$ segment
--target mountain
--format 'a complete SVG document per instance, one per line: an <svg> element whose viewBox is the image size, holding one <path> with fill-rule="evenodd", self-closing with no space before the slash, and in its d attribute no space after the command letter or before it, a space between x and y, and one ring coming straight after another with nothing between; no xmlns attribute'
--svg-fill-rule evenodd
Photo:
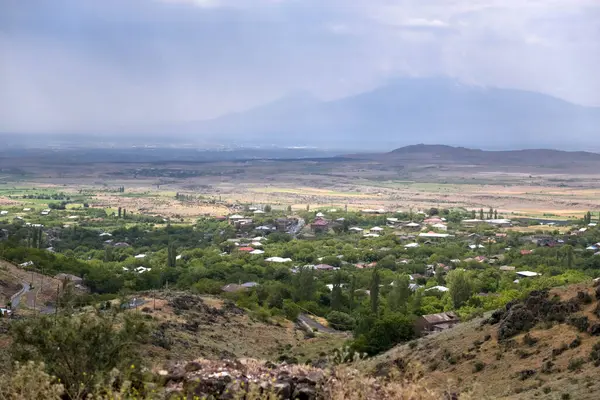
<svg viewBox="0 0 600 400"><path fill-rule="evenodd" d="M288 146L299 145L371 150L395 147L417 142L502 149L511 148L587 148L589 142L600 134L600 109L576 105L544 94L510 89L489 88L467 85L451 79L442 78L410 79L397 80L371 91L332 101L320 101L305 95L292 96L243 112L223 116L212 120L171 127L174 134L180 133L193 137L247 144L270 144Z"/></svg>

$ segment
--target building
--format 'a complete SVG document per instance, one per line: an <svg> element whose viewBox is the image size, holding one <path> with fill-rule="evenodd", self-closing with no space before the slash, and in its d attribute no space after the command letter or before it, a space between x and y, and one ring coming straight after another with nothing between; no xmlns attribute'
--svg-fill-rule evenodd
<svg viewBox="0 0 600 400"><path fill-rule="evenodd" d="M433 332L438 332L452 327L460 322L459 318L455 313L451 312L443 312L443 313L424 315L418 318L415 322L414 326L417 333L422 334L427 334Z"/></svg>
<svg viewBox="0 0 600 400"><path fill-rule="evenodd" d="M329 222L324 219L320 218L318 218L311 224L311 228L315 233L318 232L327 232L329 228Z"/></svg>
<svg viewBox="0 0 600 400"><path fill-rule="evenodd" d="M452 235L446 234L445 234L433 232L429 232L425 233L421 233L420 232L419 237L430 238L446 238Z"/></svg>
<svg viewBox="0 0 600 400"><path fill-rule="evenodd" d="M384 229L380 227L376 226L372 228L368 231L372 234L379 234L384 231Z"/></svg>

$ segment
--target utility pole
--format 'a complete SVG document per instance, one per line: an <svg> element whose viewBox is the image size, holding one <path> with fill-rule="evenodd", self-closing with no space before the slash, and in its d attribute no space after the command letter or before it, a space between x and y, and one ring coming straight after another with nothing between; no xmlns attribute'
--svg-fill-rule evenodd
<svg viewBox="0 0 600 400"><path fill-rule="evenodd" d="M57 287L57 295L56 299L55 314L55 321L56 321L58 313L59 304L60 300L59 295L60 297L60 284L58 284Z"/></svg>

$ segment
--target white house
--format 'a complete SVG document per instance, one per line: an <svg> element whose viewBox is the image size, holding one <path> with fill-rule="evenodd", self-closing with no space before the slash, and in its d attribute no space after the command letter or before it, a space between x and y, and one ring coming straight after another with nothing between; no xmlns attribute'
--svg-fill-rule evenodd
<svg viewBox="0 0 600 400"><path fill-rule="evenodd" d="M539 276L542 274L530 271L519 271L515 273L522 277L534 277Z"/></svg>
<svg viewBox="0 0 600 400"><path fill-rule="evenodd" d="M352 227L348 229L351 231L356 232L362 232L363 230L362 228L356 227Z"/></svg>
<svg viewBox="0 0 600 400"><path fill-rule="evenodd" d="M447 287L438 285L439 286L434 286L427 289L425 289L425 291L436 290L443 292L447 292L450 290Z"/></svg>
<svg viewBox="0 0 600 400"><path fill-rule="evenodd" d="M8 211L2 210L1 212L0 210L0 215L7 215L8 213Z"/></svg>
<svg viewBox="0 0 600 400"><path fill-rule="evenodd" d="M249 252L249 254L256 255L264 254L266 252L264 251L259 249L255 249L255 250Z"/></svg>
<svg viewBox="0 0 600 400"><path fill-rule="evenodd" d="M376 226L370 229L370 233L378 234L382 232L383 230L384 232L384 229L380 227Z"/></svg>
<svg viewBox="0 0 600 400"><path fill-rule="evenodd" d="M146 257L146 254L137 254L139 255L135 255L134 258L138 259L142 259Z"/></svg>
<svg viewBox="0 0 600 400"><path fill-rule="evenodd" d="M270 257L266 259L265 260L265 261L270 262L283 263L287 262L291 262L293 260L290 258L274 257Z"/></svg>
<svg viewBox="0 0 600 400"><path fill-rule="evenodd" d="M445 224L441 223L437 223L432 225L433 228L444 231L447 231L447 226Z"/></svg>
<svg viewBox="0 0 600 400"><path fill-rule="evenodd" d="M404 247L407 248L416 248L420 246L419 244L415 242L416 243L410 243L405 245Z"/></svg>

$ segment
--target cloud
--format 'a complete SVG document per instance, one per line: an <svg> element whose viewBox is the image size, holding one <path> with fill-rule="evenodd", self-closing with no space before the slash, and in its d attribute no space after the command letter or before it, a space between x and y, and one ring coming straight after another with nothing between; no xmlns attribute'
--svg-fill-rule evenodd
<svg viewBox="0 0 600 400"><path fill-rule="evenodd" d="M595 67L600 64L600 8L596 0L397 0L276 0L114 0L92 1L70 0L3 0L0 23L0 131L27 132L75 132L139 130L157 124L204 119L258 105L293 92L307 91L326 99L344 96L380 85L398 75L449 75L468 82L540 91L585 104L600 105L600 84Z"/></svg>

